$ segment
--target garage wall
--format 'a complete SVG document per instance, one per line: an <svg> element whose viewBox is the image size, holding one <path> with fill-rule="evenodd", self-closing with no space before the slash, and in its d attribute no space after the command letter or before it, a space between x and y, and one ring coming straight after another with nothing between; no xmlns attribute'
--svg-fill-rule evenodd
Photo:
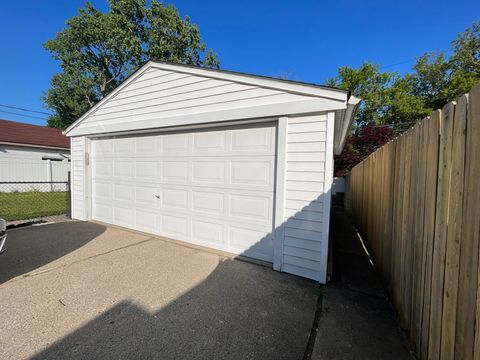
<svg viewBox="0 0 480 360"><path fill-rule="evenodd" d="M80 220L86 220L85 191L85 137L73 137L71 140L71 176L72 184L71 182L72 210L72 218Z"/></svg>
<svg viewBox="0 0 480 360"><path fill-rule="evenodd" d="M332 147L333 143L333 115L323 115L289 118L287 127L285 200L284 223L283 271L325 282L328 248L328 223L330 206L329 193L331 185L331 166L333 159Z"/></svg>

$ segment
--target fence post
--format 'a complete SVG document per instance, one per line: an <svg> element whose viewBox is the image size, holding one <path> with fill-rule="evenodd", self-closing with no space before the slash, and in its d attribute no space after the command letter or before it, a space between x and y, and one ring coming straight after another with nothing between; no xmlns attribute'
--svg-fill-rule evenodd
<svg viewBox="0 0 480 360"><path fill-rule="evenodd" d="M67 218L70 219L72 218L71 207L71 173L69 170L67 173L67 185L66 183L67 189L67 208L66 206L67 212Z"/></svg>
<svg viewBox="0 0 480 360"><path fill-rule="evenodd" d="M50 184L49 185L49 191L51 192L53 191L52 176L52 164L50 159L48 159L47 162L47 180Z"/></svg>

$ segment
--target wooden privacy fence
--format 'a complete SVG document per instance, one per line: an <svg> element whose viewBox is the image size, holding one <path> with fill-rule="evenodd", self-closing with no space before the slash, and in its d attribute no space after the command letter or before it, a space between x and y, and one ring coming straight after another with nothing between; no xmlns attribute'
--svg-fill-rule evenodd
<svg viewBox="0 0 480 360"><path fill-rule="evenodd" d="M480 359L480 298L479 275L480 189L480 85L475 87L466 95L438 110L406 132L381 148L351 170L351 199L352 215L399 314L401 325L406 331L420 359Z"/></svg>

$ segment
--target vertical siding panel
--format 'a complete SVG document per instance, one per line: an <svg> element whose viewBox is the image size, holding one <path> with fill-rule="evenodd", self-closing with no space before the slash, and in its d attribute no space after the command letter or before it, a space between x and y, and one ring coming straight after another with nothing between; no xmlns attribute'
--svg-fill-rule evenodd
<svg viewBox="0 0 480 360"><path fill-rule="evenodd" d="M289 237L289 247L295 247L299 249L294 255L283 255L283 271L310 278L324 283L326 279L326 273L328 250L328 231L330 208L330 194L333 176L333 120L334 113L314 116L288 118L287 127L286 162L285 174L289 181L285 183L286 202L293 205L289 205L288 214L294 215L284 217L283 228L289 233L295 233L296 237ZM318 243L319 253L315 260L301 256L303 247L304 240ZM293 228L298 228L298 224L304 224L305 232L293 230ZM307 189L318 186L321 191L316 193ZM324 211L315 211L320 207ZM317 197L312 194L319 194ZM295 243L295 239L299 240Z"/></svg>
<svg viewBox="0 0 480 360"><path fill-rule="evenodd" d="M71 137L71 153L72 183L72 187L71 191L72 195L71 203L72 209L72 218L80 220L86 220L85 211L85 137Z"/></svg>

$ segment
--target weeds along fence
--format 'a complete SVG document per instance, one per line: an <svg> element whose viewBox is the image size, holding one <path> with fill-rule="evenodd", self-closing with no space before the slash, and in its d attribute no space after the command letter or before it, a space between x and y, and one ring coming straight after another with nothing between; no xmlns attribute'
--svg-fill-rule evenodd
<svg viewBox="0 0 480 360"><path fill-rule="evenodd" d="M406 331L420 359L480 359L480 294L479 279L480 187L480 84L457 100L434 112L429 117L378 150L352 169L350 177L352 215L399 314L401 325Z"/></svg>

